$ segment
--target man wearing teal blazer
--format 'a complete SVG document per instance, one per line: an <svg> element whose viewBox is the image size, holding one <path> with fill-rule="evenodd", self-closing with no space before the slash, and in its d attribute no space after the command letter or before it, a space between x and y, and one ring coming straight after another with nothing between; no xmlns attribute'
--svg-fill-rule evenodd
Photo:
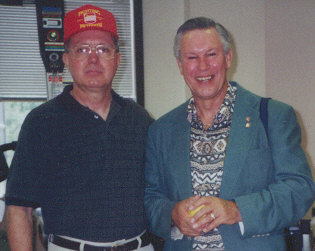
<svg viewBox="0 0 315 251"><path fill-rule="evenodd" d="M276 100L270 100L268 105L269 123L267 134L260 118L260 97L246 90L236 83L226 81L226 71L230 66L232 55L228 34L223 26L207 18L195 18L187 21L180 27L175 38L174 51L180 71L192 93L191 99L160 118L149 129L146 152L146 179L145 206L152 232L166 240L164 250L184 251L193 250L286 251L284 228L294 224L303 217L315 199L315 185L304 153L300 145L301 139L300 128L293 108Z"/></svg>

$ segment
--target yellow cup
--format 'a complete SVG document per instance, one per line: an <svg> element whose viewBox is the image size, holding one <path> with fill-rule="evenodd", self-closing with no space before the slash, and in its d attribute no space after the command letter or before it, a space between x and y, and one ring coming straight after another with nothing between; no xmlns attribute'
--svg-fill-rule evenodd
<svg viewBox="0 0 315 251"><path fill-rule="evenodd" d="M193 210L191 210L189 211L189 215L192 217L200 210L206 205L202 205L198 207Z"/></svg>

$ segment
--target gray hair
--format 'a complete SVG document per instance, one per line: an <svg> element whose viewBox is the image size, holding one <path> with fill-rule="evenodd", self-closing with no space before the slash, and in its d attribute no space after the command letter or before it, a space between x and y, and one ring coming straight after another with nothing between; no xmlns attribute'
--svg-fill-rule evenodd
<svg viewBox="0 0 315 251"><path fill-rule="evenodd" d="M193 18L188 20L183 24L181 25L177 31L174 41L174 46L173 48L174 52L174 56L179 60L181 60L180 55L180 42L185 32L198 29L203 29L214 28L217 32L220 37L223 48L225 55L227 55L231 47L231 40L229 35L228 32L224 26L220 24L209 18L203 17L196 17L198 18Z"/></svg>

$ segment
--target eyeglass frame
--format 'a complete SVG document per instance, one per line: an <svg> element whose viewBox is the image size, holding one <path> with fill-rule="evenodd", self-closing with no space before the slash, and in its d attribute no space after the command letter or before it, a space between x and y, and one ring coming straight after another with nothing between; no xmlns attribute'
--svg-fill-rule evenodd
<svg viewBox="0 0 315 251"><path fill-rule="evenodd" d="M116 53L117 53L117 49L113 47L109 47L103 44L95 45L97 46L93 46L86 44L82 44L84 45L77 46L73 48L70 49L69 52L72 53L72 56L77 59L85 59L89 57L92 53L93 50L95 50L96 55L101 58L105 60L110 60L114 58ZM101 48L105 48L110 51L108 57L106 53L102 54L100 50L97 50ZM76 50L83 49L83 48L88 50L86 52L82 52L78 54Z"/></svg>
<svg viewBox="0 0 315 251"><path fill-rule="evenodd" d="M118 39L114 36L112 36L113 41L115 48L115 52L118 53L120 52L119 44L118 43ZM68 48L70 47L70 43L71 39L70 37L64 45L64 52L67 53L71 53L69 52L73 49ZM112 58L111 59L107 59L107 60L111 60ZM90 50L91 52L91 47ZM89 54L88 57L90 54L89 52ZM114 56L113 57L114 59Z"/></svg>

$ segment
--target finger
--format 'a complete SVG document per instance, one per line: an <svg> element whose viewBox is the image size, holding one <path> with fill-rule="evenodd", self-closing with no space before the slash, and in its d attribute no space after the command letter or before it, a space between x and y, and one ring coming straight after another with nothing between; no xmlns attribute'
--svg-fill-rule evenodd
<svg viewBox="0 0 315 251"><path fill-rule="evenodd" d="M187 222L182 222L181 226L179 228L184 235L194 236L198 236L200 235L202 231L202 227L199 226L197 229L196 227L193 223Z"/></svg>
<svg viewBox="0 0 315 251"><path fill-rule="evenodd" d="M189 209L192 210L196 207L200 206L201 205L203 204L200 202L199 201L201 197L199 195L195 195L197 196L190 197L187 202L188 202L187 204Z"/></svg>
<svg viewBox="0 0 315 251"><path fill-rule="evenodd" d="M212 205L216 203L217 203L218 199L217 201L218 198L216 197L204 196L200 198L199 203L201 203L207 205Z"/></svg>
<svg viewBox="0 0 315 251"><path fill-rule="evenodd" d="M213 213L211 216L211 213L207 213L209 214L203 214L200 218L192 219L193 227L194 229L198 229L199 230L204 231L204 228L213 222L215 217L214 217Z"/></svg>
<svg viewBox="0 0 315 251"><path fill-rule="evenodd" d="M186 228L187 235L186 233L186 235L194 236L198 236L202 233L203 229L201 226L197 228L195 228L192 226L188 227L190 228Z"/></svg>
<svg viewBox="0 0 315 251"><path fill-rule="evenodd" d="M199 197L199 199L194 201L194 203L190 205L189 210L194 212L190 212L191 216L193 216L198 212L204 207L208 204L203 203L205 202L204 201L203 197Z"/></svg>
<svg viewBox="0 0 315 251"><path fill-rule="evenodd" d="M211 220L211 222L203 228L203 232L209 232L221 225L222 223L220 218L216 217L213 219L214 218L210 216Z"/></svg>

